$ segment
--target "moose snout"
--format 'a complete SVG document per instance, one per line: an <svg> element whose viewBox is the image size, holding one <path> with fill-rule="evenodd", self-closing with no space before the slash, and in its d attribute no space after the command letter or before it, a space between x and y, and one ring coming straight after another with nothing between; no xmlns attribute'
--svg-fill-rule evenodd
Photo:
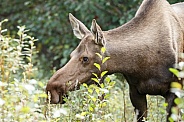
<svg viewBox="0 0 184 122"><path fill-rule="evenodd" d="M47 102L51 104L60 104L58 103L62 104L66 103L65 102L64 98L68 96L63 92L61 91L63 90L59 90L52 88L54 87L49 87L52 85L47 85L46 89L46 93L48 97L47 98Z"/></svg>
<svg viewBox="0 0 184 122"><path fill-rule="evenodd" d="M63 97L68 95L64 95L64 96L60 94L62 93L59 93L54 90L52 91L46 91L46 92L48 96L47 98L47 102L51 104L60 104L58 103L63 104L65 103L64 99L65 98Z"/></svg>

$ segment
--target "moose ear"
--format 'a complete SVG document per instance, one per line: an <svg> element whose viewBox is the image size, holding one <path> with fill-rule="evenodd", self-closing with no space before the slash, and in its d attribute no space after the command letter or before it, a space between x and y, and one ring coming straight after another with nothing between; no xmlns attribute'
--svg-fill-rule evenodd
<svg viewBox="0 0 184 122"><path fill-rule="evenodd" d="M93 34L94 38L96 44L105 45L105 41L102 30L101 29L99 25L97 24L95 19L92 20L91 30L92 34Z"/></svg>
<svg viewBox="0 0 184 122"><path fill-rule="evenodd" d="M90 32L84 24L77 19L70 13L69 14L69 18L71 25L72 26L74 35L79 39L82 39L86 34Z"/></svg>

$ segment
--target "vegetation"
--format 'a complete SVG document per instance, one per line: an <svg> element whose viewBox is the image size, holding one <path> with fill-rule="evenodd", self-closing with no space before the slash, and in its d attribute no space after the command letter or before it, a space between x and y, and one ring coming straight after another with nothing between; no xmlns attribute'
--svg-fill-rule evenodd
<svg viewBox="0 0 184 122"><path fill-rule="evenodd" d="M7 30L1 28L3 23L4 22L8 20L3 20L5 21L0 22L0 73L1 71L0 80L0 121L4 122L9 121L16 121L14 122L27 121L42 120L45 118L43 113L44 99L41 98L46 98L46 94L44 92L44 85L41 81L37 79L37 81L35 78L38 71L33 65L33 61L35 52L35 48L34 43L37 40L32 37L26 34L29 31L25 29L25 26L18 26L17 38L13 38L5 34Z"/></svg>
<svg viewBox="0 0 184 122"><path fill-rule="evenodd" d="M135 117L133 108L129 99L128 84L124 82L124 78L119 74L108 76L103 84L100 84L101 88L94 85L89 86L84 83L79 90L68 93L70 94L64 105L57 105L45 104L46 98L45 89L45 85L52 73L57 69L66 63L69 57L70 52L74 49L79 42L74 37L68 19L68 13L72 13L89 27L93 18L97 19L98 23L102 26L103 30L114 28L130 20L134 15L142 0L126 0L121 2L118 0L74 0L61 1L57 0L48 0L44 1L40 0L18 0L1 0L0 23L0 95L0 121L5 122L7 121L22 122L26 121L31 122L33 121L44 122L48 121L53 122L57 121L62 122L82 121L84 122L91 121L106 122L110 121L118 122L123 121L127 122L134 121ZM165 111L167 104L165 104L163 98L158 96L147 96L149 111L148 121L151 122L165 121L166 112ZM174 94L175 92L178 97L174 102L178 105L173 110L173 114L171 117L171 122L178 116L178 108L179 110L179 117L184 121L184 97L183 88L175 82L172 85ZM181 79L183 78L183 63L181 63L177 66L180 67L180 71L173 69L170 70ZM172 3L178 2L183 0L168 0ZM99 76L95 81L98 83ZM101 65L96 64L97 68ZM35 36L38 40L34 38ZM106 73L102 71L101 73Z"/></svg>

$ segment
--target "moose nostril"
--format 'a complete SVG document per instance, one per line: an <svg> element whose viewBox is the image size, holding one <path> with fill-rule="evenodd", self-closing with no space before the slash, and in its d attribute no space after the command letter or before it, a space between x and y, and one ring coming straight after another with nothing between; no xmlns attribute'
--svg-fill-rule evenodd
<svg viewBox="0 0 184 122"><path fill-rule="evenodd" d="M61 91L59 91L58 94L61 95Z"/></svg>

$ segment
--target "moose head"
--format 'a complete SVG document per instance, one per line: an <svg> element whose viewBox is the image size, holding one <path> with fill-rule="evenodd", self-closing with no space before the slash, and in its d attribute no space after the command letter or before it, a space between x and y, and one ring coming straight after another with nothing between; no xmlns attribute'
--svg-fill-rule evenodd
<svg viewBox="0 0 184 122"><path fill-rule="evenodd" d="M56 72L50 79L47 85L46 89L47 93L49 91L51 95L51 100L50 102L55 104L59 103L63 103L63 96L65 96L68 91L72 91L73 90L79 86L79 84L92 82L91 79L93 75L91 74L95 72L95 73L99 72L95 66L94 65L95 62L100 64L100 58L95 54L102 52L100 51L103 46L105 46L105 42L106 42L101 29L99 25L97 24L95 19L92 21L91 30L92 31L88 30L86 26L72 15L73 14L69 14L69 18L71 25L72 26L74 35L79 39L81 39L81 41L77 48L70 54L70 59L68 63L63 67ZM105 69L106 65L104 64L101 68Z"/></svg>

